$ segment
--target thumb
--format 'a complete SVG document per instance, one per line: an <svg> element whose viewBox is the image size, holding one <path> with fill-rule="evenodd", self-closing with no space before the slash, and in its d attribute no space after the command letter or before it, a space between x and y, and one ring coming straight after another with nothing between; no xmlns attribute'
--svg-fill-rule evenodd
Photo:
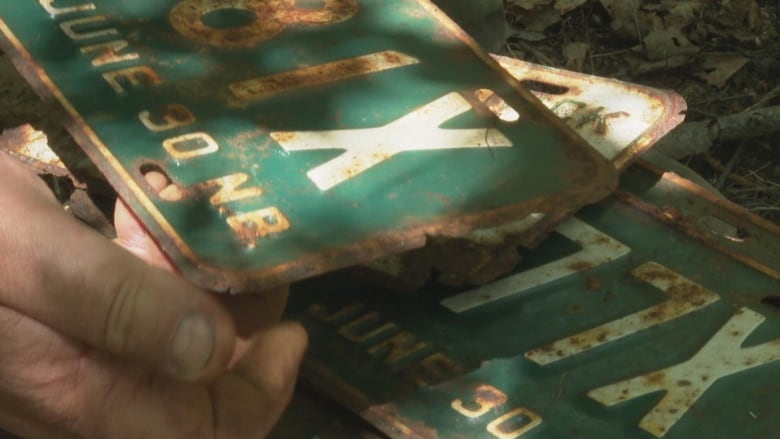
<svg viewBox="0 0 780 439"><path fill-rule="evenodd" d="M0 154L0 277L0 303L80 341L119 357L136 360L178 378L193 380L213 378L225 368L233 352L236 335L231 316L213 297L172 274L148 265L75 220L61 209L39 185L17 183L34 181L29 172L6 156Z"/></svg>

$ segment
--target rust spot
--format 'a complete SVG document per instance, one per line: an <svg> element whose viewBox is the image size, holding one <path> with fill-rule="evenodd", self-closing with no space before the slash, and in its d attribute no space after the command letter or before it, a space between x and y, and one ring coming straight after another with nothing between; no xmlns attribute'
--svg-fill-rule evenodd
<svg viewBox="0 0 780 439"><path fill-rule="evenodd" d="M642 271L642 280L651 283L655 281L675 281L680 278L673 272L668 270L662 269L646 269Z"/></svg>
<svg viewBox="0 0 780 439"><path fill-rule="evenodd" d="M246 247L253 248L256 246L258 240L268 235L282 232L288 230L291 226L286 216L275 207L261 209L255 211L231 215L226 218L227 223L235 235Z"/></svg>
<svg viewBox="0 0 780 439"><path fill-rule="evenodd" d="M233 231L240 240L248 245L252 244L258 235L259 228L257 224L253 222L240 222L235 226L233 227Z"/></svg>
<svg viewBox="0 0 780 439"><path fill-rule="evenodd" d="M554 345L552 343L548 343L537 348L535 351L544 352L550 352L554 349Z"/></svg>
<svg viewBox="0 0 780 439"><path fill-rule="evenodd" d="M273 139L280 143L285 143L294 141L296 137L296 133L294 132L276 132L271 135Z"/></svg>
<svg viewBox="0 0 780 439"><path fill-rule="evenodd" d="M590 263L580 261L582 262L576 262L568 265L567 268L573 271L584 271L589 269L593 267L594 266Z"/></svg>
<svg viewBox="0 0 780 439"><path fill-rule="evenodd" d="M488 89L479 89L474 94L478 101L482 102L493 115L505 122L515 122L520 119L520 115L518 111L507 103L506 101L493 91Z"/></svg>
<svg viewBox="0 0 780 439"><path fill-rule="evenodd" d="M388 153L376 152L372 154L372 159L376 160L378 162L383 162L389 160L392 156L392 154Z"/></svg>
<svg viewBox="0 0 780 439"><path fill-rule="evenodd" d="M659 213L663 216L668 220L673 221L682 221L686 218L681 211L677 208L672 206L658 206Z"/></svg>
<svg viewBox="0 0 780 439"><path fill-rule="evenodd" d="M35 130L31 125L27 124L18 127L5 129L0 136L0 148L7 151L33 168L38 175L44 173L64 177L70 174L55 152L50 149L46 135L43 132Z"/></svg>
<svg viewBox="0 0 780 439"><path fill-rule="evenodd" d="M489 385L481 385L476 388L476 397L477 401L484 405L490 405L494 407L504 404L508 399L505 394L494 387Z"/></svg>
<svg viewBox="0 0 780 439"><path fill-rule="evenodd" d="M645 380L646 380L648 384L658 384L663 383L666 379L665 374L661 372L657 372L645 376Z"/></svg>
<svg viewBox="0 0 780 439"><path fill-rule="evenodd" d="M644 313L642 316L642 320L655 322L663 319L664 313L666 307L662 304L657 308L650 312Z"/></svg>
<svg viewBox="0 0 780 439"><path fill-rule="evenodd" d="M585 285L588 290L593 291L597 291L601 289L602 287L602 282L597 278L592 276L588 276L585 281Z"/></svg>
<svg viewBox="0 0 780 439"><path fill-rule="evenodd" d="M682 302L683 304L687 304L699 307L707 303L707 292L703 288L696 285L686 284L679 284L671 287L668 292L675 297L675 301Z"/></svg>
<svg viewBox="0 0 780 439"><path fill-rule="evenodd" d="M401 56L396 52L386 51L381 54L387 64L398 64L402 63L403 60Z"/></svg>
<svg viewBox="0 0 780 439"><path fill-rule="evenodd" d="M277 94L328 83L415 64L419 62L416 58L394 51L385 51L378 53L341 60L309 67L303 67L299 69L260 77L230 84L229 87L234 96L243 100L256 100Z"/></svg>
<svg viewBox="0 0 780 439"><path fill-rule="evenodd" d="M605 236L599 236L595 239L595 243L602 244L609 244L611 241L609 237Z"/></svg>
<svg viewBox="0 0 780 439"><path fill-rule="evenodd" d="M401 416L397 407L392 404L384 404L370 407L361 413L361 416L380 430L395 438L404 439L438 439L439 436L437 431L421 422L413 421Z"/></svg>

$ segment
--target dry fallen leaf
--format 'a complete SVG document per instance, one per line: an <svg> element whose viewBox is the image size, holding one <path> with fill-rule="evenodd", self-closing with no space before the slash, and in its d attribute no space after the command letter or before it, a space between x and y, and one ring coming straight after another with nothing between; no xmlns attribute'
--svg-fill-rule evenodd
<svg viewBox="0 0 780 439"><path fill-rule="evenodd" d="M691 58L688 56L675 56L656 61L649 61L643 57L637 54L630 52L626 54L625 59L634 75L641 75L654 72L672 69L684 66L691 63Z"/></svg>
<svg viewBox="0 0 780 439"><path fill-rule="evenodd" d="M699 18L702 11L706 5L704 2L696 1L690 1L682 2L674 1L672 2L667 2L667 16L665 19L666 26L672 27L683 28L694 22Z"/></svg>
<svg viewBox="0 0 780 439"><path fill-rule="evenodd" d="M527 12L527 14L520 18L520 22L526 30L534 32L542 32L549 27L562 21L561 14L551 7Z"/></svg>
<svg viewBox="0 0 780 439"><path fill-rule="evenodd" d="M756 30L760 22L760 12L757 3L753 0L729 0L720 2L722 7L716 19L722 24L731 27L736 27L746 28L749 30Z"/></svg>
<svg viewBox="0 0 780 439"><path fill-rule="evenodd" d="M529 11L546 6L551 6L554 0L508 0L507 6L515 6Z"/></svg>
<svg viewBox="0 0 780 439"><path fill-rule="evenodd" d="M638 0L600 0L601 4L606 8L611 18L611 27L619 36L626 37L631 37L637 39L653 30L664 28L663 21L655 12L642 10L639 6L642 3Z"/></svg>
<svg viewBox="0 0 780 439"><path fill-rule="evenodd" d="M741 69L746 65L749 60L742 56L731 54L705 54L700 67L693 75L716 87L721 88Z"/></svg>
<svg viewBox="0 0 780 439"><path fill-rule="evenodd" d="M649 61L660 61L676 57L686 57L696 54L700 51L699 47L691 43L679 28L671 28L663 30L655 30L650 32L643 41L643 45L634 49L641 51Z"/></svg>
<svg viewBox="0 0 780 439"><path fill-rule="evenodd" d="M563 55L566 60L566 68L575 71L581 71L585 60L590 50L590 46L588 44L580 42L575 42L566 45L562 51Z"/></svg>
<svg viewBox="0 0 780 439"><path fill-rule="evenodd" d="M547 37L544 33L540 32L534 32L522 29L518 29L510 35L525 41L531 42L535 42L542 41L547 39Z"/></svg>
<svg viewBox="0 0 780 439"><path fill-rule="evenodd" d="M559 13L564 14L571 11L584 4L588 0L555 0L555 4L554 7Z"/></svg>

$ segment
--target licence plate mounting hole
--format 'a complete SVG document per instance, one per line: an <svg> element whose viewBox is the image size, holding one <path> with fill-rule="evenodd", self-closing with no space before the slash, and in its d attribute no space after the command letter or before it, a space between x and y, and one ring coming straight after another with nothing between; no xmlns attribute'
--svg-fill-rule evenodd
<svg viewBox="0 0 780 439"><path fill-rule="evenodd" d="M780 295L771 295L765 297L761 299L761 303L771 306L777 309L780 309Z"/></svg>
<svg viewBox="0 0 780 439"><path fill-rule="evenodd" d="M183 200L184 194L180 187L174 183L167 173L158 165L154 163L148 163L140 166L140 171L147 183L149 183L156 192L159 197L164 200L173 202Z"/></svg>
<svg viewBox="0 0 780 439"><path fill-rule="evenodd" d="M235 7L226 7L206 12L201 18L204 24L209 27L216 29L232 29L244 27L255 22L257 18L256 14L251 10Z"/></svg>
<svg viewBox="0 0 780 439"><path fill-rule="evenodd" d="M550 95L564 95L569 92L569 88L564 86L554 84L535 80L524 80L520 82L525 88L534 93L538 93Z"/></svg>

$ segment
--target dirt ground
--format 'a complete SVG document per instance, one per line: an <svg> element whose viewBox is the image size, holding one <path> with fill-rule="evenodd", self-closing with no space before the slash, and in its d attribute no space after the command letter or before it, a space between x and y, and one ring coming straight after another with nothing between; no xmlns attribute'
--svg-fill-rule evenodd
<svg viewBox="0 0 780 439"><path fill-rule="evenodd" d="M720 118L759 109L766 111L779 110L780 100L780 44L778 18L780 11L777 0L506 0L507 19L512 27L503 53L530 61L677 91L688 101L687 121L714 121ZM681 157L680 161L694 169L727 197L762 216L780 223L780 123L774 118L773 126L735 141L715 142L708 152Z"/></svg>

